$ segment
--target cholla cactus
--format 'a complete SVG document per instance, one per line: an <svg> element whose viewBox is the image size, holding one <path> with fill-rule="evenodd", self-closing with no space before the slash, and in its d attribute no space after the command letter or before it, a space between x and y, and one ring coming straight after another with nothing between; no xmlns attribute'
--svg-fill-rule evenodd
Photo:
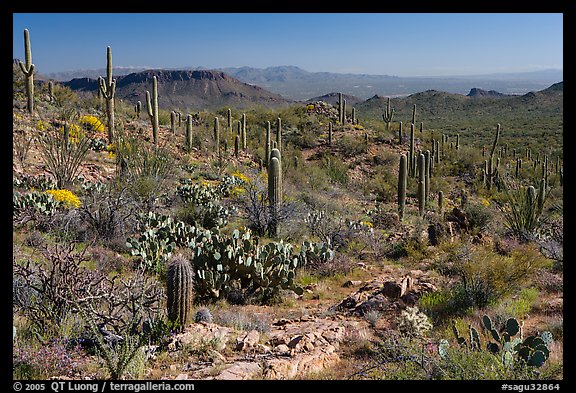
<svg viewBox="0 0 576 393"><path fill-rule="evenodd" d="M400 331L404 334L411 336L423 336L428 330L432 329L433 326L426 314L422 312L416 307L407 307L405 311L404 309L398 319L398 327Z"/></svg>

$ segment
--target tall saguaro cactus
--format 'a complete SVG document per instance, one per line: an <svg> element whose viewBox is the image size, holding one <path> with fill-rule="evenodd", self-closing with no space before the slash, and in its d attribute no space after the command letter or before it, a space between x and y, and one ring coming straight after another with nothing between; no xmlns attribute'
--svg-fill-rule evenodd
<svg viewBox="0 0 576 393"><path fill-rule="evenodd" d="M278 237L278 209L282 201L282 186L281 165L280 152L276 149L272 149L270 161L268 168L268 198L272 216L271 223L269 227L269 236Z"/></svg>
<svg viewBox="0 0 576 393"><path fill-rule="evenodd" d="M339 108L339 120L340 124L343 124L344 122L344 111L343 113L344 105L343 95L342 93L338 93L339 101L338 100Z"/></svg>
<svg viewBox="0 0 576 393"><path fill-rule="evenodd" d="M278 118L277 121L276 143L276 145L277 149L281 151L282 150L281 148L282 130L282 122L281 118Z"/></svg>
<svg viewBox="0 0 576 393"><path fill-rule="evenodd" d="M246 125L246 115L247 114L243 113L241 118L242 128L242 148L245 152L247 149L247 144Z"/></svg>
<svg viewBox="0 0 576 393"><path fill-rule="evenodd" d="M383 119L386 124L386 129L389 130L390 126L391 121L392 122L395 110L391 107L391 99L392 98L388 97L387 102L387 106L383 115L382 114Z"/></svg>
<svg viewBox="0 0 576 393"><path fill-rule="evenodd" d="M270 158L271 144L271 125L270 121L267 121L266 124L265 148L265 151L264 164L267 168L269 163Z"/></svg>
<svg viewBox="0 0 576 393"><path fill-rule="evenodd" d="M30 42L29 33L28 29L24 29L25 60L25 65L19 60L19 66L25 77L26 81L27 108L27 110L32 116L34 108L34 70L35 66L32 62L32 58Z"/></svg>
<svg viewBox="0 0 576 393"><path fill-rule="evenodd" d="M419 215L422 216L424 215L425 205L425 158L424 154L419 154L418 161L418 187L417 192L419 211Z"/></svg>
<svg viewBox="0 0 576 393"><path fill-rule="evenodd" d="M410 165L409 166L409 174L411 177L415 176L415 165L413 165L414 156L415 142L415 129L414 124L411 124L410 137L410 142L409 161Z"/></svg>
<svg viewBox="0 0 576 393"><path fill-rule="evenodd" d="M153 143L157 145L159 124L159 120L158 113L159 115L158 102L158 86L157 77L153 76L152 100L149 91L146 91L147 111L152 123L153 131Z"/></svg>
<svg viewBox="0 0 576 393"><path fill-rule="evenodd" d="M333 126L332 122L329 123L328 140L328 145L330 146L332 145L333 135Z"/></svg>
<svg viewBox="0 0 576 393"><path fill-rule="evenodd" d="M101 92L103 97L106 101L106 110L108 122L108 142L113 144L115 133L115 116L114 112L115 110L114 101L116 82L116 80L112 78L112 55L111 48L109 45L107 48L107 76L105 81L104 78L99 78L99 89Z"/></svg>
<svg viewBox="0 0 576 393"><path fill-rule="evenodd" d="M407 157L403 153L400 157L400 162L398 182L398 208L399 220L403 220L404 214L406 197L407 175Z"/></svg>
<svg viewBox="0 0 576 393"><path fill-rule="evenodd" d="M412 124L415 124L416 114L416 104L413 105L412 120Z"/></svg>
<svg viewBox="0 0 576 393"><path fill-rule="evenodd" d="M186 118L186 145L187 151L191 151L192 149L192 115L188 114Z"/></svg>
<svg viewBox="0 0 576 393"><path fill-rule="evenodd" d="M168 319L172 322L178 323L182 328L192 321L193 295L193 271L191 263L181 256L174 256L168 264L167 275L167 303Z"/></svg>

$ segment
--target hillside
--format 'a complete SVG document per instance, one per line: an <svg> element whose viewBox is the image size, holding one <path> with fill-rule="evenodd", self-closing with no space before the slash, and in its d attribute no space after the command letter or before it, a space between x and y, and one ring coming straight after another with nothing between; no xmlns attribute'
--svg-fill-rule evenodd
<svg viewBox="0 0 576 393"><path fill-rule="evenodd" d="M262 106L268 108L283 107L289 105L292 101L258 87L241 82L220 71L212 71L206 70L192 71L149 70L116 77L116 97L134 104L138 101L145 103L145 92L152 90L152 76L158 76L158 98L160 106L183 110L197 110L208 109L213 110L225 106L231 106L243 109L255 106ZM97 80L89 78L81 78L62 83L76 91L97 92Z"/></svg>
<svg viewBox="0 0 576 393"><path fill-rule="evenodd" d="M339 93L333 92L324 95L306 100L306 103L310 103L318 101L322 101L336 107L339 99ZM349 107L350 108L364 101L364 100L358 97L346 94L343 94L343 98L346 102Z"/></svg>
<svg viewBox="0 0 576 393"><path fill-rule="evenodd" d="M68 87L56 84L51 96L45 83L38 83L34 96L27 97L23 74L13 66L13 380L244 380L471 380L540 380L555 384L563 379L563 82L522 96L476 98L431 89L390 101L396 113L388 129L381 117L388 98L378 95L355 105L359 123L350 123L351 104L343 123L333 106L292 103L215 71L151 71L119 77L112 136L105 107L90 93L96 88L94 79L77 79ZM183 122L170 123L170 112L191 96L198 100L237 99L238 106L220 107L215 111L190 110L191 128ZM134 113L133 103L149 89L152 76L159 77L160 111L156 133L147 115ZM398 121L409 123L416 104L416 123L425 123L413 140L398 133ZM242 100L283 101L283 107L241 109ZM228 112L235 125L244 119L246 128L228 129ZM496 146L488 169L489 153L479 145Z"/></svg>

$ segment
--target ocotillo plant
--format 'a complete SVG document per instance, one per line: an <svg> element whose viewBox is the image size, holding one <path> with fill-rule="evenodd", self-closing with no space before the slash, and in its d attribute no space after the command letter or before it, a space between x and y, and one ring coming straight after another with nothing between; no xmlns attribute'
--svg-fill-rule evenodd
<svg viewBox="0 0 576 393"><path fill-rule="evenodd" d="M403 153L400 157L400 161L398 183L398 209L399 219L402 220L404 215L406 197L407 175L407 157Z"/></svg>
<svg viewBox="0 0 576 393"><path fill-rule="evenodd" d="M245 151L247 148L247 144L246 125L246 114L244 113L243 112L241 120L242 124L242 149Z"/></svg>
<svg viewBox="0 0 576 393"><path fill-rule="evenodd" d="M167 274L167 303L168 319L172 322L177 324L183 329L192 319L193 295L193 280L194 274L191 263L181 256L177 255L172 258L168 265Z"/></svg>
<svg viewBox="0 0 576 393"><path fill-rule="evenodd" d="M214 132L215 148L215 152L216 152L219 157L220 155L220 136L219 125L219 121L218 117L215 117L214 120Z"/></svg>
<svg viewBox="0 0 576 393"><path fill-rule="evenodd" d="M329 122L328 139L328 145L330 146L332 145L333 137L333 126L332 122Z"/></svg>
<svg viewBox="0 0 576 393"><path fill-rule="evenodd" d="M25 77L26 83L27 107L28 112L32 115L34 108L34 70L35 66L32 62L32 58L30 42L29 33L28 29L24 29L25 60L25 65L19 60L19 66Z"/></svg>
<svg viewBox="0 0 576 393"><path fill-rule="evenodd" d="M99 88L103 96L106 101L106 110L108 121L108 142L113 144L115 132L115 114L114 99L116 83L116 80L112 78L112 55L111 48L109 45L107 48L107 77L105 82L103 78L99 78Z"/></svg>
<svg viewBox="0 0 576 393"><path fill-rule="evenodd" d="M270 121L267 121L266 126L266 130L265 151L265 155L264 162L266 167L270 166L269 165L270 154L271 148L271 125Z"/></svg>
<svg viewBox="0 0 576 393"><path fill-rule="evenodd" d="M175 111L171 111L170 115L171 123L171 132L175 134L176 132L176 113Z"/></svg>
<svg viewBox="0 0 576 393"><path fill-rule="evenodd" d="M192 118L191 114L188 114L186 120L186 145L187 151L191 151L192 149Z"/></svg>
<svg viewBox="0 0 576 393"><path fill-rule="evenodd" d="M500 124L498 123L495 137L490 154L488 161L487 168L485 168L486 172L485 174L486 178L486 186L489 191L492 186L493 181L497 174L497 168L494 168L494 154L496 150L497 144L499 140L501 128Z"/></svg>
<svg viewBox="0 0 576 393"><path fill-rule="evenodd" d="M276 148L281 151L282 150L281 146L282 132L282 123L281 118L278 118L277 121L276 143Z"/></svg>
<svg viewBox="0 0 576 393"><path fill-rule="evenodd" d="M382 114L383 119L386 124L386 130L390 130L390 123L392 122L395 110L391 107L391 101L390 97L388 97L387 102L387 106L383 115Z"/></svg>
<svg viewBox="0 0 576 393"><path fill-rule="evenodd" d="M419 215L422 216L424 215L425 205L425 158L424 154L419 154L418 159L418 185L417 192L419 211Z"/></svg>
<svg viewBox="0 0 576 393"><path fill-rule="evenodd" d="M269 235L276 238L278 235L278 211L279 207L282 202L282 187L281 164L281 159L278 158L281 153L276 149L272 149L268 172L268 198L272 216L269 228Z"/></svg>
<svg viewBox="0 0 576 393"><path fill-rule="evenodd" d="M152 99L149 91L146 91L147 112L150 118L152 124L153 132L153 143L157 145L158 139L159 120L158 97L158 85L157 78L154 74L153 78Z"/></svg>

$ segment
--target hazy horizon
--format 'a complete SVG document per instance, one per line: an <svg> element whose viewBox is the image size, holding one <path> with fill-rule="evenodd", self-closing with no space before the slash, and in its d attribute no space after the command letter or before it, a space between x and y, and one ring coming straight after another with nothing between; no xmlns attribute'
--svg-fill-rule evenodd
<svg viewBox="0 0 576 393"><path fill-rule="evenodd" d="M87 13L83 14L15 13L13 17L13 58L24 59L23 29L27 28L30 33L33 63L40 74L102 69L106 67L106 47L111 45L114 67L138 67L176 69L203 67L209 69L249 67L262 69L283 66L295 66L309 72L327 72L345 74L388 75L402 77L438 77L469 76L554 70L563 71L563 17L561 13L392 14L337 13L333 14L268 14L264 13L230 14L148 14L144 13L114 14ZM108 29L95 29L105 17Z"/></svg>

